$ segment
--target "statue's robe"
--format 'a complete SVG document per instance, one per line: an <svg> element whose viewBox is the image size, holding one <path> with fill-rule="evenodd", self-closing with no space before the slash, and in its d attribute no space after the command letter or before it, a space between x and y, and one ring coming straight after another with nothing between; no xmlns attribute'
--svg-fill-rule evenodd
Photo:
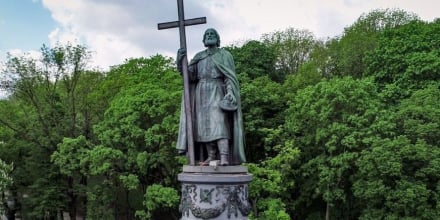
<svg viewBox="0 0 440 220"><path fill-rule="evenodd" d="M190 82L190 92L193 121L193 127L196 152L195 157L197 158L200 154L196 153L201 150L198 144L214 141L223 138L229 139L229 148L230 155L229 164L236 165L245 162L244 145L244 137L242 113L239 89L239 83L237 79L232 55L227 51L223 49L217 49L213 54L209 54L207 49L196 54L189 64L188 71ZM181 152L187 151L186 117L182 101L177 149ZM232 92L236 99L237 105L237 110L232 112L225 112L219 108L219 103L223 98L227 91Z"/></svg>

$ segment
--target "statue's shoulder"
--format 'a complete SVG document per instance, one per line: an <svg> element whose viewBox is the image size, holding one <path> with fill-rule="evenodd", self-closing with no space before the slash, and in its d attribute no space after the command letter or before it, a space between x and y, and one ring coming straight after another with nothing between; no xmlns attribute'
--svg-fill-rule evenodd
<svg viewBox="0 0 440 220"><path fill-rule="evenodd" d="M198 54L197 52L193 59L195 60L199 60L204 58L209 55L207 54L206 50L201 50L203 51L199 51Z"/></svg>
<svg viewBox="0 0 440 220"><path fill-rule="evenodd" d="M232 58L232 54L227 50L223 48L219 48L219 51L221 55L225 58L229 58L228 59Z"/></svg>
<svg viewBox="0 0 440 220"><path fill-rule="evenodd" d="M227 50L223 48L219 48L220 53L222 53L224 55L228 56L232 56L232 54Z"/></svg>
<svg viewBox="0 0 440 220"><path fill-rule="evenodd" d="M207 50L202 50L204 51L201 51L197 53L196 54L193 58L190 63L190 65L192 65L199 62L201 60L207 57L208 55L206 51Z"/></svg>

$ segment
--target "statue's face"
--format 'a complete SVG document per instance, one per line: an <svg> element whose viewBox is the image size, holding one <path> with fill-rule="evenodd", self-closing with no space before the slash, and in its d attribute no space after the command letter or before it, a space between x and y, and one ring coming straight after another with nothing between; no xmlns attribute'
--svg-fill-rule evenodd
<svg viewBox="0 0 440 220"><path fill-rule="evenodd" d="M216 46L218 41L218 38L216 34L213 30L207 30L205 33L205 46Z"/></svg>

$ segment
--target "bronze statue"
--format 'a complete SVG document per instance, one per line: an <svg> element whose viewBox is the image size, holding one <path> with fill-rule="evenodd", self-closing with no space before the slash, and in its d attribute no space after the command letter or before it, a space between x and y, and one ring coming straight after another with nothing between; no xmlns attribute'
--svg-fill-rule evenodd
<svg viewBox="0 0 440 220"><path fill-rule="evenodd" d="M194 139L196 145L195 151L203 151L203 146L206 150L207 157L199 158L200 165L209 165L209 162L218 158L217 149L220 157L220 165L224 166L229 165L237 165L245 161L244 148L244 137L242 115L238 80L236 76L234 63L232 55L227 51L219 47L220 45L220 36L215 29L210 28L205 31L203 39L203 43L207 49L197 53L188 65L188 72L190 84L190 90L189 88L192 115ZM180 117L180 122L179 135L177 143L177 148L181 154L187 152L187 138L185 112L182 104L182 109ZM180 72L182 72L182 60L186 55L186 49L179 49L177 56L177 65Z"/></svg>

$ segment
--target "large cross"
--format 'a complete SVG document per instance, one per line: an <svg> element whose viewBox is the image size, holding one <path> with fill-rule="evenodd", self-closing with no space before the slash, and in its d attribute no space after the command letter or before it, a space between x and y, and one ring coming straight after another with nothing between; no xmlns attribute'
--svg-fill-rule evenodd
<svg viewBox="0 0 440 220"><path fill-rule="evenodd" d="M184 106L185 110L186 120L187 141L187 145L190 165L195 166L194 145L193 127L192 118L192 112L190 102L189 85L188 68L188 61L186 55L182 60L182 70L184 85ZM159 30L163 29L174 28L178 27L180 34L180 47L186 51L186 41L185 26L195 25L202 24L206 23L206 17L203 17L185 20L184 13L183 0L177 0L178 8L178 21L169 22L163 23L159 23L158 28Z"/></svg>

